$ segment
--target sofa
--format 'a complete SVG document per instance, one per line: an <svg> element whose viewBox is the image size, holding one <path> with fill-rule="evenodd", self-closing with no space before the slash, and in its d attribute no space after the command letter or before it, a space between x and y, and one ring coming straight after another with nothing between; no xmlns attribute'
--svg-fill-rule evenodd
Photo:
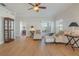
<svg viewBox="0 0 79 59"><path fill-rule="evenodd" d="M53 42L58 43L67 43L68 41L68 39L64 36L64 32L63 31L59 31L61 32L55 33L54 34L50 36L51 35L46 35L45 38L45 42L48 43L52 43L50 42L55 43Z"/></svg>

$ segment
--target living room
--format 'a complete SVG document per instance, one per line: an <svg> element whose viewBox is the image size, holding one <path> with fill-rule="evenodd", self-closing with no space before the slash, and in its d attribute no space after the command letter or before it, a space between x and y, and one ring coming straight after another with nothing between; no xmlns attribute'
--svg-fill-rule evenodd
<svg viewBox="0 0 79 59"><path fill-rule="evenodd" d="M42 4L36 3L38 4L39 4L39 5L44 7L43 9L39 9L39 11L33 10L35 9L27 10L32 7L34 6L31 6L35 3L29 3L31 4L27 3L0 3L0 29L1 27L0 32L0 42L1 46L0 44L1 52L0 50L1 54L0 55L28 55L32 56L37 55L41 55L45 56L50 55L79 55L78 50L79 52L79 47L78 49L79 42L77 38L76 41L73 37L69 36L72 40L71 42L75 44L69 45L71 44L70 43L68 39L67 35L63 35L68 33L71 34L70 32L74 31L74 33L75 31L77 35L79 31L78 32L79 28L78 30L79 20L78 22L79 17L77 16L79 16L78 11L79 13L79 4L77 3L40 3ZM4 29L4 24L3 26L4 22L3 23L4 19L11 19L9 18L14 19L14 30L10 30L14 32L13 37L14 39L15 40L7 43L6 44L4 39L5 33L4 35L5 30ZM34 33L34 37L32 38L30 38L30 29L31 25L32 27L33 25L36 30L36 33ZM23 27L26 31L26 35L23 36L22 33ZM77 26L76 26L70 26L72 22L73 23L73 22L77 24ZM52 49L48 48L46 47L51 47ZM38 48L39 52L36 51ZM42 44L40 46L40 43L44 43ZM7 51L6 49L8 48L9 50ZM63 52L66 50L68 52ZM13 48L11 47L16 46ZM75 28L73 29L72 27L73 27ZM19 49L19 50L16 49L20 48ZM54 51L52 51L53 48ZM57 50L58 48L59 50L59 51ZM60 36L58 37L55 36ZM54 43L52 44L49 43ZM71 46L73 45L73 47ZM5 54L4 52L5 50ZM11 34L10 35L11 37ZM52 35L49 35L50 34ZM44 46L45 45L47 46ZM68 46L65 46L66 45ZM26 46L28 47L25 47ZM46 48L46 51L45 49ZM16 50L18 51L15 51Z"/></svg>

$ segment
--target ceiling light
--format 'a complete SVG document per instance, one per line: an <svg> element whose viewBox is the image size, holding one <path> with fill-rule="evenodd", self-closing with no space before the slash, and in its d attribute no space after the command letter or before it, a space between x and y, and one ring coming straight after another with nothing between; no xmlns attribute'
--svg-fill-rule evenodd
<svg viewBox="0 0 79 59"><path fill-rule="evenodd" d="M39 7L37 6L32 9L36 11L39 10Z"/></svg>

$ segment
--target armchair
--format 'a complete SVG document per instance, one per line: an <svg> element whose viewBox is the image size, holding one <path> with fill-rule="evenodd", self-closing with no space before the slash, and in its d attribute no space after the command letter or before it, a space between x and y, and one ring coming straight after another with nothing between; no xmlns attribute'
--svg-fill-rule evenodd
<svg viewBox="0 0 79 59"><path fill-rule="evenodd" d="M40 39L41 39L41 31L40 30L36 30L36 32L34 34L34 38L32 38L36 40L37 38L37 40Z"/></svg>

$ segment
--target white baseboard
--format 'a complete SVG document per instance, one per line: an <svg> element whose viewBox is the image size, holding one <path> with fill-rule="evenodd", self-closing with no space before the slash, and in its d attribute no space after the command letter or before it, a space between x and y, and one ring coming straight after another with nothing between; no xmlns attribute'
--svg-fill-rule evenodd
<svg viewBox="0 0 79 59"><path fill-rule="evenodd" d="M4 42L5 41L1 41L0 44L3 44Z"/></svg>

